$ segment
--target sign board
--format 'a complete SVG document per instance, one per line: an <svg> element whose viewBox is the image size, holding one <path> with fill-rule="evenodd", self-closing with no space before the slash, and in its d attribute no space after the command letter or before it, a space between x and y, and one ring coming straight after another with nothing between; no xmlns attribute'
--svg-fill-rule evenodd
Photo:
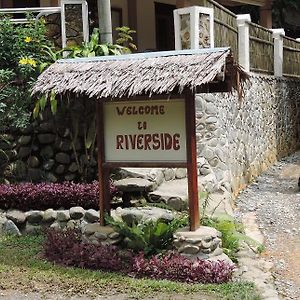
<svg viewBox="0 0 300 300"><path fill-rule="evenodd" d="M185 104L184 99L160 100L154 100L137 101L104 102L104 129L105 151L105 162L187 162L186 145L186 133Z"/></svg>

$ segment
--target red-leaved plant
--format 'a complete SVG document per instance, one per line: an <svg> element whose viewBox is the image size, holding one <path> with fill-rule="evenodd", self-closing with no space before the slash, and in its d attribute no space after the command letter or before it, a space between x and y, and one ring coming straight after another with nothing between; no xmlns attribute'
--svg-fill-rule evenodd
<svg viewBox="0 0 300 300"><path fill-rule="evenodd" d="M99 188L98 182L94 182L89 184L74 183L70 182L58 183L43 183L35 184L31 183L11 184L0 184L0 209L17 209L25 211L30 210L42 210L50 208L56 209L63 208L67 209L73 206L81 206L87 209L93 208L98 210ZM116 188L110 182L110 193L112 197L116 192Z"/></svg>
<svg viewBox="0 0 300 300"><path fill-rule="evenodd" d="M148 260L142 252L134 258L134 262L132 270L132 274L137 277L149 277L155 279L165 279L190 283L220 283L227 282L232 278L232 274L235 266L224 261L212 261L196 259L197 260L191 260L175 252L169 252L165 254L153 256Z"/></svg>
<svg viewBox="0 0 300 300"><path fill-rule="evenodd" d="M218 261L214 262L198 259L193 261L175 252L168 252L148 258L145 257L144 253L135 254L129 250L123 250L115 246L109 245L98 245L82 243L80 237L80 232L72 230L62 231L51 229L46 232L46 238L43 247L43 256L50 261L66 266L70 266L98 270L115 271L124 273L134 277L146 277L154 279L166 279L176 281L191 283L222 283L230 281L235 266L224 261Z"/></svg>

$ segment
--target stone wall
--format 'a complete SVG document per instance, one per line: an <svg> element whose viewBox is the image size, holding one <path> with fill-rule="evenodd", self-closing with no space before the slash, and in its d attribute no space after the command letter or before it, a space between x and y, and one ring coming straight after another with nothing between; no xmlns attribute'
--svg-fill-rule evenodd
<svg viewBox="0 0 300 300"><path fill-rule="evenodd" d="M209 192L224 189L235 195L250 182L269 166L273 164L276 160L293 152L299 147L300 121L299 117L300 111L300 80L274 78L273 76L251 75L250 82L246 85L244 98L240 101L235 93L200 94L196 96L198 161L200 175L200 180Z"/></svg>
<svg viewBox="0 0 300 300"><path fill-rule="evenodd" d="M201 187L211 193L220 192L228 196L235 195L264 170L278 159L295 151L299 147L300 121L300 81L289 79L279 79L272 76L252 75L250 81L245 88L245 95L240 102L235 93L200 94L196 95L197 133L199 181ZM84 141L81 131L73 148L69 127L72 122L64 116L62 123L50 113L46 111L40 120L34 121L31 126L19 134L10 137L12 144L12 153L17 153L16 157L19 161L19 173L21 180L58 182L68 180L81 180L86 174L89 180L97 179L97 172L96 151L92 151L88 157L85 152ZM179 177L170 169L162 172L162 181L174 180L185 177L185 172ZM79 166L86 166L87 173L83 175L79 170ZM83 110L81 101L75 101L79 111ZM125 173L121 172L119 177L138 177ZM169 176L171 170L173 175Z"/></svg>

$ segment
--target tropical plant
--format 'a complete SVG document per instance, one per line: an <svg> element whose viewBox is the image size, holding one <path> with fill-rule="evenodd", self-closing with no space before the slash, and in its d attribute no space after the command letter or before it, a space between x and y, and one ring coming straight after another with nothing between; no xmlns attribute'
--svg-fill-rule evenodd
<svg viewBox="0 0 300 300"><path fill-rule="evenodd" d="M43 21L36 22L31 20L26 24L22 24L14 25L9 18L3 17L0 21L0 111L0 128L11 127L15 127L19 128L27 126L29 122L32 110L32 103L30 93L31 86L39 74L39 66L42 61L46 60L46 56L43 54L42 49L44 45L49 45L45 35L46 29Z"/></svg>
<svg viewBox="0 0 300 300"><path fill-rule="evenodd" d="M63 101L59 101L59 109L57 109L58 103L58 98L53 90L50 94L41 96L36 102L33 112L35 119L49 104L51 109L52 113L56 115L57 124L61 123L64 126L70 124L69 129L71 141L72 149L80 176L82 181L90 181L94 175L89 173L90 167L94 162L94 156L96 141L96 117L94 104L79 97L72 99L66 97ZM85 42L80 45L71 47L56 51L53 47L43 46L42 51L48 58L44 63L40 65L42 71L58 59L88 57L112 55L119 55L132 52L130 49L136 49L136 46L133 44L131 34L135 32L127 27L118 27L119 37L116 44L101 44L99 29L94 29L89 42ZM80 140L84 146L84 158L77 150L76 145Z"/></svg>
<svg viewBox="0 0 300 300"><path fill-rule="evenodd" d="M178 228L188 225L187 218L174 218L171 222L167 223L160 220L152 221L154 220L144 221L138 223L134 223L129 225L122 221L115 220L111 217L106 216L106 220L109 224L113 226L116 231L124 238L125 242L125 246L131 249L136 252L143 251L146 255L150 255L158 253L165 249L169 249L172 244L173 240L173 235Z"/></svg>

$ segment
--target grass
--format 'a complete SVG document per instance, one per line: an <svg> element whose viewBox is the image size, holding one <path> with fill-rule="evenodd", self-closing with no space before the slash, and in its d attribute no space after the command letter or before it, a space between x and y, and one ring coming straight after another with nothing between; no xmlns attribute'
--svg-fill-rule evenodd
<svg viewBox="0 0 300 300"><path fill-rule="evenodd" d="M67 268L52 264L42 259L39 254L41 250L41 245L43 240L43 236L27 236L17 237L8 236L4 237L0 237L0 289L19 290L26 292L35 291L42 294L52 293L56 291L63 294L67 297L74 295L83 295L93 298L99 295L126 295L131 299L140 299L149 296L159 299L163 294L163 299L172 299L172 295L178 297L178 295L183 295L182 299L191 298L196 295L198 300L204 298L211 300L221 299L228 300L258 300L260 299L256 294L253 284L249 283L231 283L218 285L188 284L172 282L166 280L160 281L148 279L136 279L119 274L99 271L92 271L76 268Z"/></svg>

